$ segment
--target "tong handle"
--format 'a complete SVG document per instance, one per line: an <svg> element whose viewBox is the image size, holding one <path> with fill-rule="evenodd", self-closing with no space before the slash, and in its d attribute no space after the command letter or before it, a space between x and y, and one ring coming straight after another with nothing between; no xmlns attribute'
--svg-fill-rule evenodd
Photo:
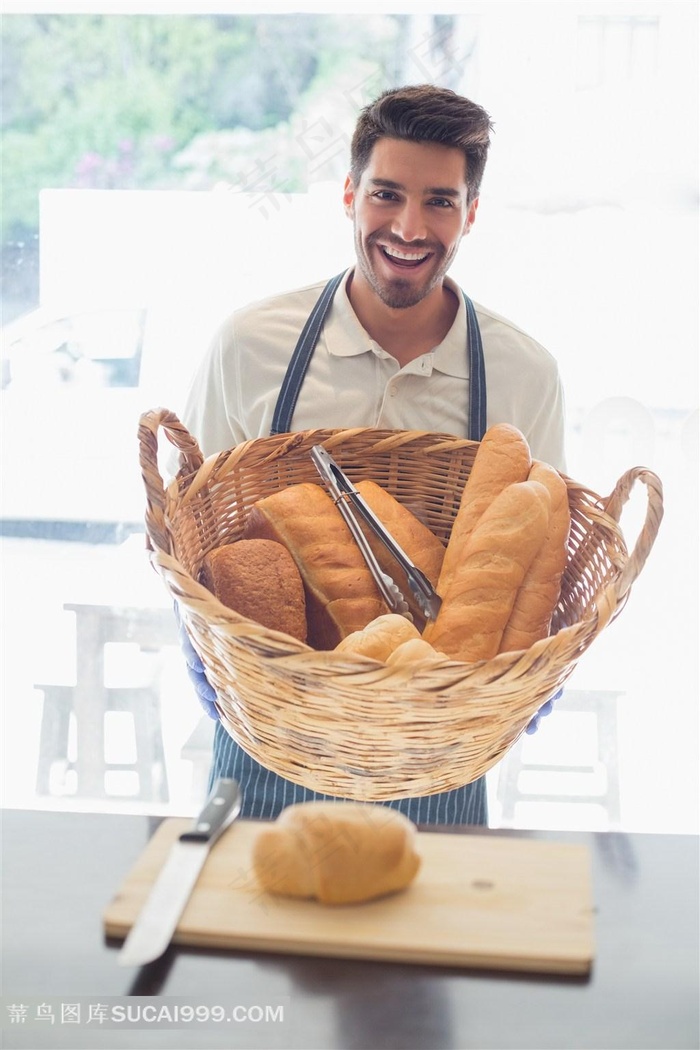
<svg viewBox="0 0 700 1050"><path fill-rule="evenodd" d="M409 607L402 593L393 580L381 568L364 533L346 499L352 485L322 445L314 445L310 451L310 455L319 473L325 482L359 549L376 583L382 597L391 610L412 619Z"/></svg>
<svg viewBox="0 0 700 1050"><path fill-rule="evenodd" d="M408 605L402 593L390 576L383 572L360 526L348 506L346 499L346 493L340 492L335 500L337 506L344 518L372 574L383 598L391 610L412 619Z"/></svg>
<svg viewBox="0 0 700 1050"><path fill-rule="evenodd" d="M342 514L350 529L376 581L383 596L391 608L412 619L405 598L393 579L382 571L364 534L348 504L352 503L367 524L399 564L406 575L409 587L423 615L429 620L435 620L442 601L423 572L417 568L374 514L361 495L322 445L314 445L309 452L317 469L328 485Z"/></svg>
<svg viewBox="0 0 700 1050"><path fill-rule="evenodd" d="M373 513L359 492L353 489L347 494L362 516L402 568L406 575L409 586L423 614L430 620L434 620L441 605L442 601L435 591L427 577L407 556L391 535Z"/></svg>

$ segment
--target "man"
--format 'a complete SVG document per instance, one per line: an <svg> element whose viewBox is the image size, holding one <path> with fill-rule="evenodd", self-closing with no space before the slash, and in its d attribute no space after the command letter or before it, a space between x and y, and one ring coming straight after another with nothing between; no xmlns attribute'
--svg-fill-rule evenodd
<svg viewBox="0 0 700 1050"><path fill-rule="evenodd" d="M193 383L182 419L207 456L252 438L319 427L372 427L442 431L481 440L486 427L500 421L515 424L527 438L534 456L564 469L564 400L556 363L543 348L510 323L474 303L446 276L462 241L475 221L492 126L488 114L479 106L449 90L428 84L387 91L361 112L352 138L350 171L344 187L344 209L354 225L356 265L329 282L289 292L238 311L222 325ZM219 724L216 728L212 776L232 775L242 783L245 814L253 818L274 818L287 804L319 797L267 771L245 754ZM418 823L488 823L484 778L465 788L433 796L390 803ZM206 707L207 684L193 655L196 685Z"/></svg>

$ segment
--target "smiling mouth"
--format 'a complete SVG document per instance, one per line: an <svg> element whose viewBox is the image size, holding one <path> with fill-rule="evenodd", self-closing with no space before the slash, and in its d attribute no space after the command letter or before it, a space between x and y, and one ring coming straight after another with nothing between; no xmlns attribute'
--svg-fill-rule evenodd
<svg viewBox="0 0 700 1050"><path fill-rule="evenodd" d="M384 245L378 245L383 256L393 265L403 268L416 268L420 266L433 254L429 251L415 251L411 252L401 250L392 246Z"/></svg>

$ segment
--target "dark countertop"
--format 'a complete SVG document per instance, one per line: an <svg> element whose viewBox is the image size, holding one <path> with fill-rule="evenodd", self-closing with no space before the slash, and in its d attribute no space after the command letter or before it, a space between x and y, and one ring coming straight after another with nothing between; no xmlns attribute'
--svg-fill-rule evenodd
<svg viewBox="0 0 700 1050"><path fill-rule="evenodd" d="M111 815L5 810L2 814L3 864L3 1046L7 1048L146 1048L318 1050L547 1050L617 1050L696 1050L700 1044L698 837L608 833L524 832L457 830L458 834L516 835L586 843L590 848L593 865L596 953L592 974L585 978L553 977L347 960L171 948L162 959L136 972L117 967L118 943L104 940L101 914L157 825L160 818ZM100 1024L98 1004L167 1007L183 1003L237 1007L242 1020L167 1028L162 1021L135 1027ZM60 1011L80 1002L81 1023L62 1021ZM32 1016L17 1021L23 1003ZM269 1005L272 1016L256 1018Z"/></svg>

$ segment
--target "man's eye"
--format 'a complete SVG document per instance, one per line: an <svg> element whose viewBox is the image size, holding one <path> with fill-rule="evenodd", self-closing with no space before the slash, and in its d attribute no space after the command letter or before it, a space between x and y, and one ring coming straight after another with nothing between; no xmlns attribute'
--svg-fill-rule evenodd
<svg viewBox="0 0 700 1050"><path fill-rule="evenodd" d="M450 200L446 198L435 198L430 201L430 204L435 205L442 208L450 208L453 206Z"/></svg>
<svg viewBox="0 0 700 1050"><path fill-rule="evenodd" d="M373 195L376 199L383 200L396 200L396 195L392 191L384 190L377 190Z"/></svg>

